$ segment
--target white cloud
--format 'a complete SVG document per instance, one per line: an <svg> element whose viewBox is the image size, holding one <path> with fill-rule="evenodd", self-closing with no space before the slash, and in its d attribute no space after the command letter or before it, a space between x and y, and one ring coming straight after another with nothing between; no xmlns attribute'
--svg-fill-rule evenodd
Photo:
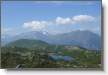
<svg viewBox="0 0 108 75"><path fill-rule="evenodd" d="M25 28L29 28L33 30L37 30L35 31L40 30L46 27L48 23L45 21L30 21L32 22L28 22L24 23L23 27Z"/></svg>
<svg viewBox="0 0 108 75"><path fill-rule="evenodd" d="M66 18L58 17L56 19L56 24L59 24L57 25L62 24L64 25L65 24L70 24L71 23L71 19L70 18Z"/></svg>
<svg viewBox="0 0 108 75"><path fill-rule="evenodd" d="M86 22L91 22L95 20L96 19L92 16L86 15L78 15L76 16L75 16L71 19L74 21L79 23Z"/></svg>
<svg viewBox="0 0 108 75"><path fill-rule="evenodd" d="M8 36L11 37L9 36L14 36L18 34L16 33L18 33L16 29L12 28L14 29L11 28L1 27L1 38L4 39Z"/></svg>
<svg viewBox="0 0 108 75"><path fill-rule="evenodd" d="M51 3L59 5L67 2L63 1L34 1L34 2L39 4L40 3Z"/></svg>
<svg viewBox="0 0 108 75"><path fill-rule="evenodd" d="M64 1L32 1L37 4L38 3L39 4L43 3L47 3L57 5L63 5L69 3L72 5L91 5L96 4L96 2L88 1L82 1L84 2L80 1L66 1L68 2Z"/></svg>
<svg viewBox="0 0 108 75"><path fill-rule="evenodd" d="M12 29L10 28L6 28L2 27L1 30L1 35L4 35L9 33Z"/></svg>
<svg viewBox="0 0 108 75"><path fill-rule="evenodd" d="M47 29L49 25L53 25L51 26L58 25L71 25L80 24L78 25L83 24L84 24L95 21L95 17L88 15L75 15L77 16L69 17L65 17L67 18L62 17L58 17L53 20L47 21L37 21L39 20L27 22L23 24L23 28L27 28L31 30L37 31L44 30L46 27Z"/></svg>
<svg viewBox="0 0 108 75"><path fill-rule="evenodd" d="M60 25L64 25L71 24L72 26L72 24L85 23L94 21L96 19L92 16L86 15L79 15L75 16L71 17L73 18L69 17L68 18L58 17L56 19L56 24Z"/></svg>
<svg viewBox="0 0 108 75"><path fill-rule="evenodd" d="M22 29L17 27L18 28L8 27L1 27L1 36L3 37L10 36L14 36L20 34L22 31Z"/></svg>

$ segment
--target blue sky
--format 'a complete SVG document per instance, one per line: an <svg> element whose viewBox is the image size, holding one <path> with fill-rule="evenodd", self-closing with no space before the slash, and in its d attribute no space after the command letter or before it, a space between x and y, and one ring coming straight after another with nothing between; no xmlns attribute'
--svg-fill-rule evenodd
<svg viewBox="0 0 108 75"><path fill-rule="evenodd" d="M100 34L101 28L100 29L101 21L101 3L98 1L65 1L52 1L48 2L36 1L16 1L4 1L6 2L2 2L1 8L1 20L2 34L5 35L14 35L25 32L32 31L46 31L53 34L60 33L69 32L75 30L89 30L95 33L96 33Z"/></svg>

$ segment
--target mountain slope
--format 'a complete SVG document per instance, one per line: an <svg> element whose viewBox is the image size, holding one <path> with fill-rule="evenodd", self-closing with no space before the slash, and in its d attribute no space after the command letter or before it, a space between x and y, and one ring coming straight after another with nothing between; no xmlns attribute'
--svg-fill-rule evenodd
<svg viewBox="0 0 108 75"><path fill-rule="evenodd" d="M5 45L5 46L10 47L17 47L30 48L41 47L39 46L43 47L41 46L47 46L49 44L47 43L39 40L35 40L25 39L20 39L18 40L17 40L13 42L11 42Z"/></svg>
<svg viewBox="0 0 108 75"><path fill-rule="evenodd" d="M57 45L76 45L89 49L95 49L93 50L97 49L95 50L101 49L101 37L98 35L92 32L85 30L82 31L78 30L77 31L73 31L68 33L58 34L54 35L48 34L50 33L43 34L43 32L35 31L23 33L19 35L15 36L11 38L10 42L20 39L31 39L34 40L32 39L36 40L40 40L46 42L50 44Z"/></svg>
<svg viewBox="0 0 108 75"><path fill-rule="evenodd" d="M72 45L72 44L81 46L82 47L90 49L100 49L101 47L101 40L100 36L96 34L86 30L87 31L74 31L69 33L65 33L60 35L57 35L53 38L57 39L55 38L59 39L59 41L63 43L63 42L68 41L72 43L64 43L67 44ZM73 40L74 40L74 41L73 42Z"/></svg>

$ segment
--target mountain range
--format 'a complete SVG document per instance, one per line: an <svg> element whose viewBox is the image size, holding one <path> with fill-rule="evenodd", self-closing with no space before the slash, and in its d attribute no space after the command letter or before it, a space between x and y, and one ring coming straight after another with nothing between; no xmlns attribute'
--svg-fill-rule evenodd
<svg viewBox="0 0 108 75"><path fill-rule="evenodd" d="M101 49L101 37L99 35L87 30L82 30L84 31L78 30L77 31L67 32L69 33L55 34L56 35L50 34L47 32L34 31L22 33L18 35L12 37L6 38L1 40L3 45L5 45L20 39L30 39L32 42L33 44L33 40L39 40L47 43L53 45L75 45L83 47L88 49L97 50Z"/></svg>

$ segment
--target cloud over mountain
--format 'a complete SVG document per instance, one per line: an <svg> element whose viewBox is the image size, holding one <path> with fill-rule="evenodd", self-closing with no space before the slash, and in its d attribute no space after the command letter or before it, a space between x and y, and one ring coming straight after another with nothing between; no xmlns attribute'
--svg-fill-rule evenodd
<svg viewBox="0 0 108 75"><path fill-rule="evenodd" d="M81 22L91 22L95 20L95 17L87 15L79 15L75 16L71 19L77 23L78 21L78 23Z"/></svg>
<svg viewBox="0 0 108 75"><path fill-rule="evenodd" d="M61 24L62 25L67 24L71 24L72 22L71 18L67 18L57 17L55 23L56 21L56 24L60 25Z"/></svg>
<svg viewBox="0 0 108 75"><path fill-rule="evenodd" d="M28 22L24 23L23 27L25 28L29 28L35 30L40 30L44 28L47 24L47 22L45 21L30 21L32 22Z"/></svg>
<svg viewBox="0 0 108 75"><path fill-rule="evenodd" d="M58 24L62 24L60 25L65 24L71 24L71 25L80 23L84 23L91 22L95 20L95 17L87 15L78 15L74 16L72 18L70 17L66 18L58 17L56 19L56 23Z"/></svg>
<svg viewBox="0 0 108 75"><path fill-rule="evenodd" d="M37 30L35 31L39 30L42 30L49 26L50 25L54 26L55 25L63 25L61 26L66 25L70 25L83 24L90 22L91 22L95 21L95 17L88 15L75 15L77 16L69 17L65 17L67 18L61 17L57 17L53 20L47 21L42 21L36 20L24 23L23 26L23 28L27 28L33 30Z"/></svg>

